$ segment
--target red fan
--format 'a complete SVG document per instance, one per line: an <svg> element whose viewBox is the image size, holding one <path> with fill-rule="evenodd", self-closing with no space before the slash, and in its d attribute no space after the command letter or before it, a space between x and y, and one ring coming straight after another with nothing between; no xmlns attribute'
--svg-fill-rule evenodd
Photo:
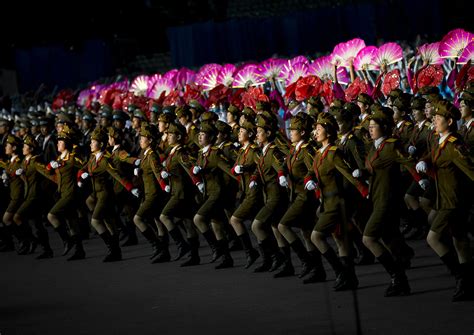
<svg viewBox="0 0 474 335"><path fill-rule="evenodd" d="M346 88L345 93L346 102L347 101L351 101L355 100L360 93L367 93L368 89L367 84L362 80L358 77Z"/></svg>
<svg viewBox="0 0 474 335"><path fill-rule="evenodd" d="M198 100L198 101L202 100L202 96L201 91L196 85L192 85L188 84L185 87L185 91L183 95L183 99L186 104L187 104L192 100Z"/></svg>
<svg viewBox="0 0 474 335"><path fill-rule="evenodd" d="M223 84L219 84L219 85L209 91L209 97L207 101L207 105L218 104L221 102L225 101L228 97L231 90Z"/></svg>
<svg viewBox="0 0 474 335"><path fill-rule="evenodd" d="M394 69L386 74L383 81L382 87L382 91L385 96L389 96L388 95L393 89L398 88L399 88L400 82L400 73L399 69Z"/></svg>
<svg viewBox="0 0 474 335"><path fill-rule="evenodd" d="M247 91L242 94L242 102L246 107L250 107L254 109L255 109L256 105L256 103L261 101L264 102L269 102L269 98L263 93L263 89L260 87L250 87Z"/></svg>
<svg viewBox="0 0 474 335"><path fill-rule="evenodd" d="M244 89L240 88L235 90L234 91L234 92L229 99L229 103L241 109L243 108L242 100L242 96L245 91Z"/></svg>
<svg viewBox="0 0 474 335"><path fill-rule="evenodd" d="M310 75L312 76L307 76L299 79L296 83L295 93L295 97L297 101L303 101L308 98L319 95L321 91L322 87L322 82L319 77Z"/></svg>
<svg viewBox="0 0 474 335"><path fill-rule="evenodd" d="M295 94L296 86L297 82L295 82L287 86L285 91L284 98L288 101L294 100L295 98Z"/></svg>
<svg viewBox="0 0 474 335"><path fill-rule="evenodd" d="M460 92L464 89L465 85L469 82L472 81L474 74L474 67L471 66L471 60L468 60L466 64L462 67L458 74L456 78L455 85L457 91Z"/></svg>
<svg viewBox="0 0 474 335"><path fill-rule="evenodd" d="M330 105L334 99L334 94L332 82L333 81L329 80L323 83L321 95L323 96L326 102L326 104Z"/></svg>
<svg viewBox="0 0 474 335"><path fill-rule="evenodd" d="M429 65L424 67L417 73L416 80L416 85L417 89L421 89L423 87L427 86L431 86L436 87L442 82L444 75L443 69L441 65Z"/></svg>
<svg viewBox="0 0 474 335"><path fill-rule="evenodd" d="M179 93L177 90L174 90L168 94L165 98L163 102L163 106L169 106L173 105L177 106L181 105L181 103Z"/></svg>

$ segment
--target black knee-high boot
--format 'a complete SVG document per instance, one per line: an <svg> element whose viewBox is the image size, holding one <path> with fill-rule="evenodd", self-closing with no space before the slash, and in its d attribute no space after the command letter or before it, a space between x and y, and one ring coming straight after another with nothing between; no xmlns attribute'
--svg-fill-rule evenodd
<svg viewBox="0 0 474 335"><path fill-rule="evenodd" d="M263 260L262 264L255 268L254 271L255 273L266 272L270 270L272 266L272 252L273 254L272 246L272 242L270 237L265 238L267 239L262 240L259 244L260 252L262 255Z"/></svg>
<svg viewBox="0 0 474 335"><path fill-rule="evenodd" d="M324 267L322 263L322 259L320 251L316 249L310 252L310 256L311 256L314 267L311 271L309 276L302 282L305 284L313 283L322 282L326 281L326 273Z"/></svg>
<svg viewBox="0 0 474 335"><path fill-rule="evenodd" d="M176 261L180 259L190 252L190 247L188 243L187 243L182 235L181 231L179 227L175 227L175 228L169 231L169 234L176 244L177 248L178 248L178 252L177 256L172 261Z"/></svg>
<svg viewBox="0 0 474 335"><path fill-rule="evenodd" d="M74 245L72 240L67 230L66 224L62 224L56 228L55 229L55 230L58 234L63 242L64 248L62 255L63 256L64 256L69 253L72 249Z"/></svg>
<svg viewBox="0 0 474 335"><path fill-rule="evenodd" d="M185 262L181 264L181 267L185 267L189 266L198 265L200 264L200 259L198 250L199 246L199 237L195 236L197 237L192 237L188 238L190 250L190 258Z"/></svg>
<svg viewBox="0 0 474 335"><path fill-rule="evenodd" d="M239 236L239 238L241 241L246 254L246 262L245 269L247 269L257 260L260 255L256 249L253 246L251 242L250 236L248 232L245 232L245 233Z"/></svg>
<svg viewBox="0 0 474 335"><path fill-rule="evenodd" d="M142 234L152 247L152 255L148 258L152 259L158 255L160 251L158 238L155 232L152 228L148 227L147 227L145 231L142 232Z"/></svg>
<svg viewBox="0 0 474 335"><path fill-rule="evenodd" d="M211 263L213 263L222 256L223 256L222 250L218 246L217 240L214 233L210 228L206 232L202 233L207 242L210 247L212 252L212 256Z"/></svg>
<svg viewBox="0 0 474 335"><path fill-rule="evenodd" d="M291 259L291 251L290 246L286 246L280 248L283 255L285 259L284 260L283 266L280 271L274 274L273 278L281 278L290 276L294 276L295 272L294 273L294 268Z"/></svg>
<svg viewBox="0 0 474 335"><path fill-rule="evenodd" d="M215 269L221 269L233 267L233 260L230 254L230 253L227 240L224 239L222 240L217 241L218 245L219 250L220 249L223 256L222 262L215 267Z"/></svg>
<svg viewBox="0 0 474 335"><path fill-rule="evenodd" d="M111 235L109 231L106 231L98 236L102 238L108 249L108 253L104 259L103 258L103 262L113 262L122 260L122 256L121 251L119 244L119 237L116 233L116 235Z"/></svg>
<svg viewBox="0 0 474 335"><path fill-rule="evenodd" d="M387 251L386 251L376 259L383 265L386 271L390 274L391 278L391 282L389 286L385 292L385 297L398 296L409 295L411 291L406 275L403 269L400 264L395 261L391 254Z"/></svg>
<svg viewBox="0 0 474 335"><path fill-rule="evenodd" d="M73 245L75 249L74 254L67 259L67 261L69 261L80 260L85 259L85 252L83 248L81 236L78 234L75 235L71 237L71 238Z"/></svg>
<svg viewBox="0 0 474 335"><path fill-rule="evenodd" d="M307 275L314 267L314 263L313 265L312 260L308 252L304 246L301 240L297 238L295 241L290 244L290 245L294 252L295 252L302 263L302 270L298 277L301 278Z"/></svg>

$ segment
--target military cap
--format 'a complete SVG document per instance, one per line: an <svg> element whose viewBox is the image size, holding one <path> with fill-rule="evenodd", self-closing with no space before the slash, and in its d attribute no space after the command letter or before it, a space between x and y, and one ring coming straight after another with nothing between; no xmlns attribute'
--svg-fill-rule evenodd
<svg viewBox="0 0 474 335"><path fill-rule="evenodd" d="M94 115L88 111L85 111L83 115L83 120L91 122L94 122L95 120Z"/></svg>
<svg viewBox="0 0 474 335"><path fill-rule="evenodd" d="M38 148L38 143L35 139L33 135L28 134L26 135L25 135L23 139L23 143L34 149Z"/></svg>
<svg viewBox="0 0 474 335"><path fill-rule="evenodd" d="M56 118L57 118L56 123L59 124L73 124L73 122L69 116L67 114L63 113L59 113Z"/></svg>
<svg viewBox="0 0 474 335"><path fill-rule="evenodd" d="M155 128L147 123L143 123L141 126L140 133L139 131L140 136L148 138L152 140L156 139L157 137L157 132Z"/></svg>
<svg viewBox="0 0 474 335"><path fill-rule="evenodd" d="M40 126L39 125L39 119L37 118L32 118L30 121L31 128L32 127Z"/></svg>
<svg viewBox="0 0 474 335"><path fill-rule="evenodd" d="M160 122L168 123L172 123L175 120L176 116L174 113L163 113L159 115L158 120Z"/></svg>
<svg viewBox="0 0 474 335"><path fill-rule="evenodd" d="M44 116L46 117L41 117L39 120L39 125L42 126L50 126L54 123L54 119L52 117Z"/></svg>
<svg viewBox="0 0 474 335"><path fill-rule="evenodd" d="M308 104L309 104L314 107L318 108L320 110L324 109L324 106L320 98L318 97L312 96L307 100Z"/></svg>
<svg viewBox="0 0 474 335"><path fill-rule="evenodd" d="M370 106L371 105L374 103L373 98L367 94L365 93L360 93L357 98L356 101L357 101Z"/></svg>
<svg viewBox="0 0 474 335"><path fill-rule="evenodd" d="M92 131L91 136L91 140L95 140L101 143L107 143L108 135L108 134L103 127L97 127Z"/></svg>
<svg viewBox="0 0 474 335"><path fill-rule="evenodd" d="M434 114L443 116L446 118L450 118L454 120L455 121L459 120L461 118L461 114L458 108L457 108L451 103L445 100L442 100L435 104Z"/></svg>
<svg viewBox="0 0 474 335"><path fill-rule="evenodd" d="M162 109L162 113L170 113L174 115L175 113L176 107L172 105L167 105L169 106L164 106Z"/></svg>
<svg viewBox="0 0 474 335"><path fill-rule="evenodd" d="M438 87L430 86L425 86L421 88L420 87L419 94L422 95L427 95L436 94L440 94L439 88Z"/></svg>
<svg viewBox="0 0 474 335"><path fill-rule="evenodd" d="M393 106L398 108L401 111L408 111L410 107L411 96L409 94L401 93L393 102Z"/></svg>
<svg viewBox="0 0 474 335"><path fill-rule="evenodd" d="M318 124L325 126L327 126L329 129L337 132L337 131L339 128L337 123L335 117L328 113L320 113L316 122Z"/></svg>
<svg viewBox="0 0 474 335"><path fill-rule="evenodd" d="M249 107L245 107L242 112L242 116L243 114L247 120L254 120L256 116L256 114L253 109Z"/></svg>
<svg viewBox="0 0 474 335"><path fill-rule="evenodd" d="M0 126L11 126L11 121L8 120L3 118L0 118Z"/></svg>
<svg viewBox="0 0 474 335"><path fill-rule="evenodd" d="M217 132L217 130L215 126L212 123L208 122L202 122L199 127L199 132L206 133L210 135L215 136Z"/></svg>
<svg viewBox="0 0 474 335"><path fill-rule="evenodd" d="M331 106L338 107L342 108L345 102L341 99L334 99L331 104Z"/></svg>
<svg viewBox="0 0 474 335"><path fill-rule="evenodd" d="M217 114L214 112L208 111L206 111L201 114L201 120L204 121L214 121L214 122L218 120L218 114Z"/></svg>
<svg viewBox="0 0 474 335"><path fill-rule="evenodd" d="M136 118L143 120L147 120L146 116L143 111L137 108L138 109L134 109L133 113L133 117Z"/></svg>
<svg viewBox="0 0 474 335"><path fill-rule="evenodd" d="M372 114L376 113L377 112L381 112L383 108L379 103L375 103L371 105L370 110Z"/></svg>
<svg viewBox="0 0 474 335"><path fill-rule="evenodd" d="M226 123L220 120L217 120L215 124L215 128L216 128L218 132L225 134L230 134L232 130L232 127Z"/></svg>
<svg viewBox="0 0 474 335"><path fill-rule="evenodd" d="M290 120L290 125L288 129L293 130L303 131L307 131L310 129L310 125L307 117L306 117L297 116L304 113L300 113L296 116L293 116Z"/></svg>
<svg viewBox="0 0 474 335"><path fill-rule="evenodd" d="M414 110L424 110L426 102L426 100L422 97L414 97L411 101L411 109Z"/></svg>
<svg viewBox="0 0 474 335"><path fill-rule="evenodd" d="M122 138L123 134L122 130L119 129L114 127L109 127L108 130L108 136L113 137L111 138L117 139Z"/></svg>
<svg viewBox="0 0 474 335"><path fill-rule="evenodd" d="M474 90L470 89L472 90L465 90L461 92L459 99L460 101L464 101L470 103L471 105L474 101Z"/></svg>
<svg viewBox="0 0 474 335"><path fill-rule="evenodd" d="M265 112L258 115L257 114L256 121L256 127L264 128L266 130L272 131L276 130L277 125L272 117L266 114L269 114L268 112L266 113Z"/></svg>
<svg viewBox="0 0 474 335"><path fill-rule="evenodd" d="M135 116L134 113L138 108L138 106L132 103L127 106L127 111Z"/></svg>
<svg viewBox="0 0 474 335"><path fill-rule="evenodd" d="M426 102L433 104L434 104L442 100L442 96L440 94L434 93L430 93L432 94L422 95L426 100Z"/></svg>
<svg viewBox="0 0 474 335"><path fill-rule="evenodd" d="M295 100L291 100L288 104L288 110L292 110L298 107L299 105L300 107L300 102L299 102Z"/></svg>
<svg viewBox="0 0 474 335"><path fill-rule="evenodd" d="M371 115L370 115L369 119L375 121L379 124L383 126L392 127L394 126L393 114L393 110L387 107L381 107L381 108L377 110Z"/></svg>
<svg viewBox="0 0 474 335"><path fill-rule="evenodd" d="M187 118L191 118L192 116L192 114L190 110L189 106L181 106L177 108L176 107L175 113L177 118L185 117Z"/></svg>
<svg viewBox="0 0 474 335"><path fill-rule="evenodd" d="M161 106L155 102L151 105L150 110L150 112L153 113L159 113L161 110Z"/></svg>
<svg viewBox="0 0 474 335"><path fill-rule="evenodd" d="M227 109L227 112L231 113L235 117L239 117L240 113L241 113L239 109L239 108L234 105L230 105Z"/></svg>
<svg viewBox="0 0 474 335"><path fill-rule="evenodd" d="M356 103L348 102L343 105L343 110L347 111L351 116L352 114L352 118L355 118L361 114L361 112L360 108Z"/></svg>
<svg viewBox="0 0 474 335"><path fill-rule="evenodd" d="M271 102L263 101L259 101L257 102L256 103L256 110L261 111L269 111L271 106L270 103Z"/></svg>
<svg viewBox="0 0 474 335"><path fill-rule="evenodd" d="M19 147L21 144L21 139L11 134L9 134L6 139L6 141L5 143L11 144L13 146Z"/></svg>
<svg viewBox="0 0 474 335"><path fill-rule="evenodd" d="M186 128L180 124L176 123L171 123L168 128L167 131L167 133L171 133L183 136L185 136L187 132L186 133Z"/></svg>
<svg viewBox="0 0 474 335"><path fill-rule="evenodd" d="M81 119L83 117L83 113L80 109L76 109L75 114L76 117L80 117Z"/></svg>
<svg viewBox="0 0 474 335"><path fill-rule="evenodd" d="M68 127L65 128L67 129L64 129L58 133L57 139L59 140L66 141L73 141L74 136L70 128Z"/></svg>
<svg viewBox="0 0 474 335"><path fill-rule="evenodd" d="M128 115L124 112L121 110L114 110L112 114L113 121L114 120L120 120L125 121L129 119Z"/></svg>
<svg viewBox="0 0 474 335"><path fill-rule="evenodd" d="M113 118L112 113L113 112L109 109L102 109L100 112L100 117L103 118L111 120Z"/></svg>
<svg viewBox="0 0 474 335"><path fill-rule="evenodd" d="M331 107L329 110L329 114L330 114L334 117L336 121L341 123L344 122L349 122L355 119L356 115L352 113L349 109L343 108L337 108Z"/></svg>
<svg viewBox="0 0 474 335"><path fill-rule="evenodd" d="M255 133L256 128L254 124L254 123L248 121L244 121L240 126L242 128L246 130L248 131L246 132L252 133L254 136L256 132Z"/></svg>
<svg viewBox="0 0 474 335"><path fill-rule="evenodd" d="M201 113L205 112L205 109L197 100L193 99L191 100L190 100L188 104L190 108L194 109L197 112L201 114Z"/></svg>
<svg viewBox="0 0 474 335"><path fill-rule="evenodd" d="M403 92L401 89L397 88L396 88L392 90L391 90L388 96L392 99L392 101L400 96Z"/></svg>
<svg viewBox="0 0 474 335"><path fill-rule="evenodd" d="M18 124L20 129L25 129L30 128L30 124L28 120L23 120L18 123L20 124Z"/></svg>

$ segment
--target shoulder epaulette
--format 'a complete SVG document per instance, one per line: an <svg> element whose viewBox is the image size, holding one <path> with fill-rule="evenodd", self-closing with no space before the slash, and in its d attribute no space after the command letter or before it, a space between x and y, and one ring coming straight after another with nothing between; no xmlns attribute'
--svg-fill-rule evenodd
<svg viewBox="0 0 474 335"><path fill-rule="evenodd" d="M226 147L234 145L231 143L233 142L226 142L223 146Z"/></svg>
<svg viewBox="0 0 474 335"><path fill-rule="evenodd" d="M258 146L255 144L251 144L251 147L252 149L256 149Z"/></svg>
<svg viewBox="0 0 474 335"><path fill-rule="evenodd" d="M357 126L356 127L355 125L354 130L358 130L364 127L360 125Z"/></svg>
<svg viewBox="0 0 474 335"><path fill-rule="evenodd" d="M397 141L397 139L395 138L388 138L386 141L386 142L391 143L393 143Z"/></svg>
<svg viewBox="0 0 474 335"><path fill-rule="evenodd" d="M327 150L332 151L336 151L337 150L337 146L332 146Z"/></svg>
<svg viewBox="0 0 474 335"><path fill-rule="evenodd" d="M275 144L271 144L269 148L269 149L273 149L277 147Z"/></svg>
<svg viewBox="0 0 474 335"><path fill-rule="evenodd" d="M355 135L352 134L351 133L348 137L348 139L350 139Z"/></svg>
<svg viewBox="0 0 474 335"><path fill-rule="evenodd" d="M309 143L305 143L301 145L301 148L305 148L308 147Z"/></svg>
<svg viewBox="0 0 474 335"><path fill-rule="evenodd" d="M405 124L408 125L412 125L412 122L408 121L406 121Z"/></svg>
<svg viewBox="0 0 474 335"><path fill-rule="evenodd" d="M215 146L211 146L210 149L215 150L219 150L219 147Z"/></svg>
<svg viewBox="0 0 474 335"><path fill-rule="evenodd" d="M450 135L447 139L448 141L453 143L457 141L458 139L457 137Z"/></svg>

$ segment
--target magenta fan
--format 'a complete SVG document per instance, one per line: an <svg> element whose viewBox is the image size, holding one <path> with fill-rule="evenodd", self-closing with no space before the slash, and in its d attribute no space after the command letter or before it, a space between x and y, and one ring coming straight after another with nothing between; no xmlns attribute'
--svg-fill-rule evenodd
<svg viewBox="0 0 474 335"><path fill-rule="evenodd" d="M79 93L76 101L77 105L81 106L85 106L86 102L89 98L91 94L91 92L89 89L85 89L85 90L80 91L80 93Z"/></svg>
<svg viewBox="0 0 474 335"><path fill-rule="evenodd" d="M209 70L202 78L202 80L200 84L202 87L204 91L209 91L216 87L218 85L217 81L217 77L222 69L215 67Z"/></svg>
<svg viewBox="0 0 474 335"><path fill-rule="evenodd" d="M308 74L308 65L305 63L295 63L288 74L286 81L287 86L297 81L299 78L304 77Z"/></svg>
<svg viewBox="0 0 474 335"><path fill-rule="evenodd" d="M250 64L245 66L237 72L234 78L233 87L236 88L244 88L249 86L255 86L260 85L265 83L265 79L261 76L257 65L253 64Z"/></svg>
<svg viewBox="0 0 474 335"><path fill-rule="evenodd" d="M456 58L460 57L465 47L470 43L474 41L474 34L473 34L462 29L455 29L446 34L441 41L439 45L439 53L440 57L445 58Z"/></svg>
<svg viewBox="0 0 474 335"><path fill-rule="evenodd" d="M308 74L318 76L321 80L326 81L330 80L334 82L333 74L334 70L334 66L331 62L331 55L327 56L323 56L317 59L309 65L308 70ZM337 67L337 78L339 83L343 84L347 84L350 80L346 70L342 67Z"/></svg>
<svg viewBox="0 0 474 335"><path fill-rule="evenodd" d="M176 74L175 79L176 85L181 86L179 87L183 88L188 84L190 84L194 82L195 76L195 72L187 68L182 67Z"/></svg>
<svg viewBox="0 0 474 335"><path fill-rule="evenodd" d="M161 78L162 78L162 75L158 73L153 75L152 75L148 77L148 88L146 94L147 97L151 97L152 95L152 90L156 81Z"/></svg>
<svg viewBox="0 0 474 335"><path fill-rule="evenodd" d="M357 38L352 39L346 42L340 43L333 48L332 59L332 63L336 65L341 66L348 68L350 67L352 62L359 52L361 50L366 46L364 40Z"/></svg>
<svg viewBox="0 0 474 335"><path fill-rule="evenodd" d="M163 77L156 80L151 90L150 98L157 99L160 97L163 92L167 92L165 94L167 95L174 90L175 86L171 80Z"/></svg>
<svg viewBox="0 0 474 335"><path fill-rule="evenodd" d="M399 61L403 58L403 51L401 47L397 43L389 42L379 47L376 55L374 59L374 63L373 64L380 67L383 64L387 66L395 63Z"/></svg>
<svg viewBox="0 0 474 335"><path fill-rule="evenodd" d="M307 58L304 56L300 55L291 59L290 62L293 65L300 63L310 64Z"/></svg>
<svg viewBox="0 0 474 335"><path fill-rule="evenodd" d="M473 61L474 63L474 42L471 42L465 47L462 53L459 58L457 63L460 64L466 64L470 59L472 63Z"/></svg>
<svg viewBox="0 0 474 335"><path fill-rule="evenodd" d="M134 93L134 95L139 96L143 96L147 93L149 80L149 77L145 75L142 75L135 78L130 86L130 91Z"/></svg>
<svg viewBox="0 0 474 335"><path fill-rule="evenodd" d="M207 73L209 71L213 69L218 69L219 72L222 68L222 66L218 64L212 63L209 64L206 64L202 66L196 74L195 78L195 82L198 86L202 85L202 80L203 82L204 77Z"/></svg>
<svg viewBox="0 0 474 335"><path fill-rule="evenodd" d="M440 65L444 63L444 59L440 57L440 56L438 51L440 42L435 42L437 43L428 43L424 44L418 48L418 53L425 64L426 63L427 65L431 64L436 65L436 64Z"/></svg>
<svg viewBox="0 0 474 335"><path fill-rule="evenodd" d="M225 64L222 68L220 72L217 77L217 84L221 84L227 87L231 87L234 80L234 74L236 70L236 67L232 64Z"/></svg>
<svg viewBox="0 0 474 335"><path fill-rule="evenodd" d="M122 80L122 81L114 83L110 85L110 88L126 91L129 89L129 84L128 80Z"/></svg>
<svg viewBox="0 0 474 335"><path fill-rule="evenodd" d="M376 56L378 52L378 48L374 46L366 46L358 52L358 53L354 59L353 65L355 70L357 71L366 70L377 70L379 66L373 65L373 64L375 57Z"/></svg>
<svg viewBox="0 0 474 335"><path fill-rule="evenodd" d="M283 66L285 62L285 60L273 58L270 58L260 63L259 68L260 75L266 79L267 80L280 78Z"/></svg>
<svg viewBox="0 0 474 335"><path fill-rule="evenodd" d="M178 73L178 71L177 69L173 69L171 70L170 70L164 74L163 73L163 78L165 78L171 80L174 85L176 85L176 77Z"/></svg>

